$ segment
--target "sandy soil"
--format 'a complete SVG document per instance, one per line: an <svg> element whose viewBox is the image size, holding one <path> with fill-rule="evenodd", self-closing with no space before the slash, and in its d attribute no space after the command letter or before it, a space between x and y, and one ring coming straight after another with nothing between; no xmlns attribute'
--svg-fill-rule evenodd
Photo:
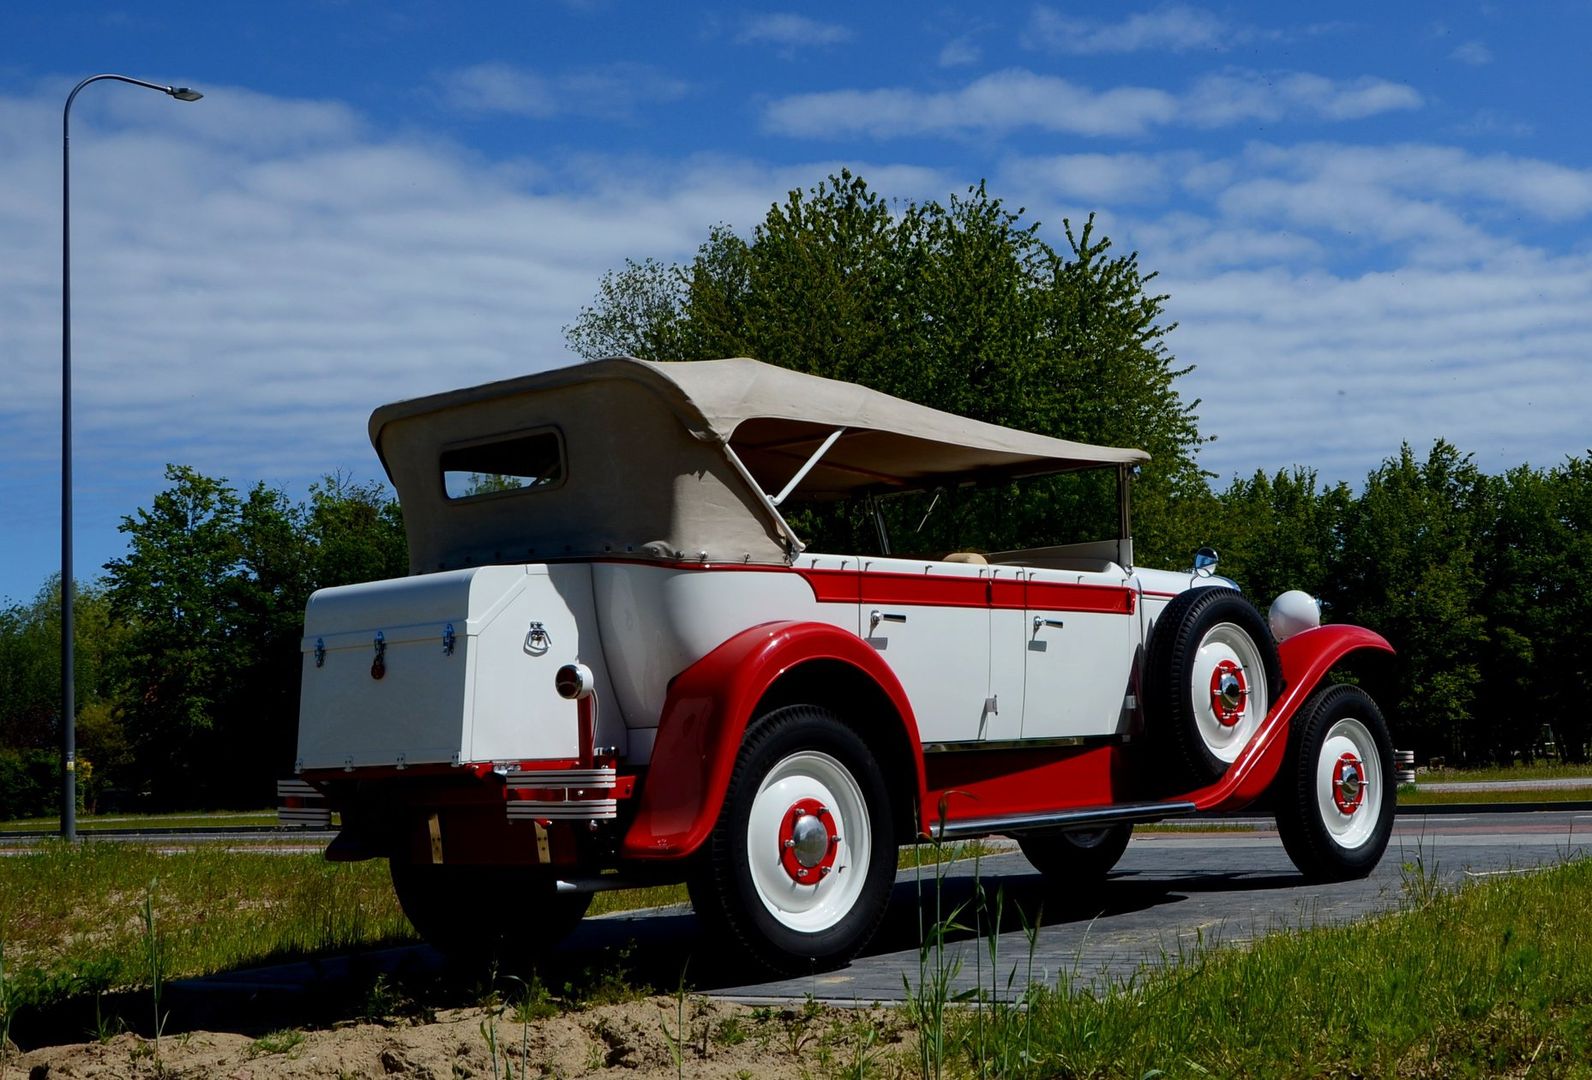
<svg viewBox="0 0 1592 1080"><path fill-rule="evenodd" d="M605 1005L521 1024L509 1012L478 1008L440 1012L428 1022L360 1023L254 1039L233 1033L202 1031L161 1038L157 1055L152 1042L127 1033L107 1041L42 1048L18 1056L14 1048L0 1063L0 1080L64 1080L68 1078L224 1078L228 1079L408 1077L441 1080L466 1077L623 1077L635 1080L681 1076L708 1078L801 1078L842 1074L894 1077L916 1072L916 1052L897 1012L817 1006L765 1009L687 998L682 1040L678 1001L672 997L654 997L622 1004ZM496 1071L490 1046L497 1041Z"/></svg>

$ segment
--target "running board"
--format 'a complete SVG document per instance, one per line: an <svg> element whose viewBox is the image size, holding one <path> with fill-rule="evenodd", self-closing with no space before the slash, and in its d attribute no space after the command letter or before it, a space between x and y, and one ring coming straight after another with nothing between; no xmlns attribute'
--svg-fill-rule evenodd
<svg viewBox="0 0 1592 1080"><path fill-rule="evenodd" d="M1083 829L1119 824L1143 823L1196 813L1196 805L1192 802L1150 802L1088 808L1060 812L1023 814L938 823L931 832L936 840L965 839L989 835L1013 835L1034 831L1078 828Z"/></svg>

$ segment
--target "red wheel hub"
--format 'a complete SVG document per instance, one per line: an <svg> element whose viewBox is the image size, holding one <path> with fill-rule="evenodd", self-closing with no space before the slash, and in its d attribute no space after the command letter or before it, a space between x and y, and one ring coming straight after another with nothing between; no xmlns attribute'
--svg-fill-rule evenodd
<svg viewBox="0 0 1592 1080"><path fill-rule="evenodd" d="M1210 698L1212 710L1220 724L1226 727L1236 726L1243 718L1247 700L1248 690L1243 668L1230 659L1222 659L1212 671L1210 683Z"/></svg>
<svg viewBox="0 0 1592 1080"><path fill-rule="evenodd" d="M829 809L815 799L803 798L794 803L786 812L781 822L779 836L781 865L794 882L805 885L816 885L832 871L840 838L835 821Z"/></svg>
<svg viewBox="0 0 1592 1080"><path fill-rule="evenodd" d="M1334 801L1339 811L1345 815L1352 815L1363 803L1366 791L1365 772L1362 762L1352 753L1346 752L1340 756L1333 769L1332 790Z"/></svg>

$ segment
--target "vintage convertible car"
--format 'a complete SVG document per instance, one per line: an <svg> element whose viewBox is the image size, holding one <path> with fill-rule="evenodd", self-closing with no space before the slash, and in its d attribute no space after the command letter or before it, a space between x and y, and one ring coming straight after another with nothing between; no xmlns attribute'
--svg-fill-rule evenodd
<svg viewBox="0 0 1592 1080"><path fill-rule="evenodd" d="M384 406L373 413L369 433L403 504L412 576L318 591L307 606L296 780L284 782L285 818L343 822L328 859L387 858L401 904L421 934L444 949L532 948L556 939L583 915L594 890L685 879L696 911L767 965L788 971L844 962L866 944L884 914L901 844L1007 834L1058 888L1081 890L1101 881L1123 852L1134 823L1263 803L1274 811L1289 855L1309 880L1366 875L1388 844L1398 775L1387 727L1373 699L1344 672L1392 649L1377 633L1350 625L1323 625L1309 596L1284 593L1266 619L1203 558L1184 573L1136 567L1129 530L1129 489L1143 451L1085 445L968 420L859 387L742 359L660 364L620 357ZM1105 536L1014 551L893 554L881 527L876 551L811 552L789 522L803 506L931 491L1064 474L1088 475L1107 495Z"/></svg>

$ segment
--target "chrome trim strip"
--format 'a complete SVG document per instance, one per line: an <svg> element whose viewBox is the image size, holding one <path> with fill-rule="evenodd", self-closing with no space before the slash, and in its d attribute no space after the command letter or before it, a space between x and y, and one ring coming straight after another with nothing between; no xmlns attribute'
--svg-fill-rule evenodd
<svg viewBox="0 0 1592 1080"><path fill-rule="evenodd" d="M509 771L500 774L509 787L613 787L617 781L617 770L612 767L587 769Z"/></svg>
<svg viewBox="0 0 1592 1080"><path fill-rule="evenodd" d="M1083 828L1122 823L1148 822L1196 813L1196 805L1192 802L1126 804L1058 812L1022 814L936 824L932 831L935 839L949 839L1073 827Z"/></svg>
<svg viewBox="0 0 1592 1080"><path fill-rule="evenodd" d="M996 741L979 741L924 743L921 750L926 754L959 752L1071 748L1099 745L1115 745L1128 743L1131 737L1122 733L1102 735L1020 739Z"/></svg>
<svg viewBox="0 0 1592 1080"><path fill-rule="evenodd" d="M506 803L506 813L510 820L529 819L568 820L617 819L617 799L584 801L558 801L522 800Z"/></svg>

